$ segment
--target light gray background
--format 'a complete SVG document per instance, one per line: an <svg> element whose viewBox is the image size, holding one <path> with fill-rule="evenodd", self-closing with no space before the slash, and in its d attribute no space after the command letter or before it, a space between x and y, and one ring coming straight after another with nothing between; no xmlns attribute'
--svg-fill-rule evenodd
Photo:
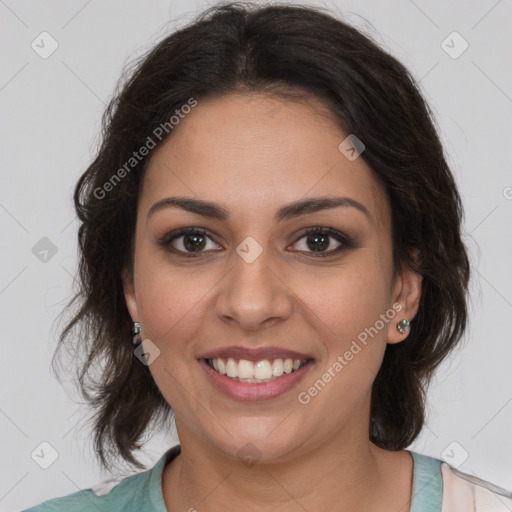
<svg viewBox="0 0 512 512"><path fill-rule="evenodd" d="M102 113L125 64L160 40L170 29L188 22L196 12L212 2L157 1L28 1L0 0L0 36L2 55L0 70L1 150L0 222L1 228L0 303L3 355L0 359L0 430L1 436L0 511L12 511L94 485L103 477L95 463L86 430L77 427L86 410L73 402L77 398L70 384L62 388L48 370L56 339L51 326L71 292L76 265L76 221L71 200L73 185L92 159ZM512 490L512 371L512 278L511 263L512 177L511 168L512 74L510 65L512 13L511 1L340 1L320 4L344 13L348 21L366 31L413 71L435 113L449 159L456 175L466 208L466 236L474 266L470 330L462 347L442 367L431 386L428 424L421 438L410 448L432 456L449 459L462 470ZM49 32L60 46L48 59L42 59L30 46L43 30ZM44 440L54 447L59 457L48 469L42 469L30 455ZM445 52L441 43L455 30L469 43L469 48L455 60ZM162 436L149 443L145 460L150 466L174 440ZM42 237L50 238L58 252L44 263L31 250ZM447 39L452 52L461 48L460 39Z"/></svg>

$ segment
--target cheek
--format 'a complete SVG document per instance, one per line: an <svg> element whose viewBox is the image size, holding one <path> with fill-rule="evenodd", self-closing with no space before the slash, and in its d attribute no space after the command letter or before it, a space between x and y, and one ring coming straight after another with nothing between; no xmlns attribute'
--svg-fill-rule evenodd
<svg viewBox="0 0 512 512"><path fill-rule="evenodd" d="M323 294L310 294L310 307L319 319L316 323L316 331L320 333L319 340L323 343L324 357L319 361L318 370L307 379L299 391L298 400L300 404L306 404L309 409L311 421L326 410L330 411L329 416L325 418L326 428L344 424L351 417L365 414L372 386L381 365L386 346L387 332L395 312L389 305L388 287L383 270L375 265L373 270L363 264L359 272L353 266L351 272L340 273L337 280L331 281L327 292Z"/></svg>
<svg viewBox="0 0 512 512"><path fill-rule="evenodd" d="M309 306L321 320L318 325L323 332L323 342L326 357L321 362L320 374L328 373L337 377L332 379L333 383L330 393L326 393L319 403L325 400L331 400L337 404L341 397L348 407L359 401L369 390L380 367L386 346L388 330L392 324L395 312L390 305L390 268L375 256L373 251L358 251L357 255L331 278L324 281L323 294L310 288L309 295ZM327 374L326 379L332 378Z"/></svg>
<svg viewBox="0 0 512 512"><path fill-rule="evenodd" d="M201 324L204 313L201 308L207 299L206 292L214 286L215 280L209 283L207 275L198 273L188 269L173 269L167 264L147 259L141 258L141 262L135 283L142 327L144 336L153 340L163 349L172 348L174 352L181 349L179 341L187 338L192 330L197 329Z"/></svg>
<svg viewBox="0 0 512 512"><path fill-rule="evenodd" d="M341 340L346 341L355 337L364 329L373 325L390 307L390 270L369 251L361 250L342 266L335 270L331 270L330 275L319 276L315 283L301 284L304 302L309 306L323 323L331 329L330 333L331 337Z"/></svg>

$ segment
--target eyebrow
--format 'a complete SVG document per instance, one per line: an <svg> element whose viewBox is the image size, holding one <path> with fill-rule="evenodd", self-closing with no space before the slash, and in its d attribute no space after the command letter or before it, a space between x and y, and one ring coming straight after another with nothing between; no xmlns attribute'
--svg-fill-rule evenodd
<svg viewBox="0 0 512 512"><path fill-rule="evenodd" d="M371 216L367 208L359 202L349 197L341 197L329 196L327 197L316 197L297 200L278 209L275 215L275 221L278 222L318 211L340 207L352 207L362 212L371 220ZM229 210L217 203L193 198L177 196L162 199L153 204L149 210L147 216L147 220L155 213L164 209L172 207L177 207L195 214L214 219L225 221L229 219Z"/></svg>

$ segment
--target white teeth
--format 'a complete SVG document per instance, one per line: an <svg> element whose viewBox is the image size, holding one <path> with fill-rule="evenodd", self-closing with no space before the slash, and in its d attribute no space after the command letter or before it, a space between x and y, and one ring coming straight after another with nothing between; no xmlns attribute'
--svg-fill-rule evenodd
<svg viewBox="0 0 512 512"><path fill-rule="evenodd" d="M229 377L238 377L238 370L237 365L234 360L235 359L229 358L228 357L226 369L228 378Z"/></svg>
<svg viewBox="0 0 512 512"><path fill-rule="evenodd" d="M223 358L210 359L210 364L218 373L226 375L235 380L245 382L269 382L281 376L285 373L288 374L298 370L306 361L289 359L276 359L272 362L268 360L262 360L255 363L251 361L243 359L237 360L233 358L221 359Z"/></svg>
<svg viewBox="0 0 512 512"><path fill-rule="evenodd" d="M284 371L283 366L283 360L281 359L275 359L272 366L272 372L274 376L280 376L282 375Z"/></svg>
<svg viewBox="0 0 512 512"><path fill-rule="evenodd" d="M249 379L254 378L254 365L249 361L241 359L238 364L238 371L236 376L237 376L242 379Z"/></svg>
<svg viewBox="0 0 512 512"><path fill-rule="evenodd" d="M273 376L272 370L272 366L268 360L258 361L254 367L254 376L256 379L260 379L264 380L269 379Z"/></svg>

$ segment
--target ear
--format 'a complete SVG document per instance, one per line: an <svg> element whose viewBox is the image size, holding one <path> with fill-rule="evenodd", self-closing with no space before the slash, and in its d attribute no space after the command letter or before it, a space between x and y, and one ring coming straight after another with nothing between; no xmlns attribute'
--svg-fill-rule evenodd
<svg viewBox="0 0 512 512"><path fill-rule="evenodd" d="M121 278L123 285L123 289L126 305L131 317L133 322L139 321L139 316L135 291L133 275L132 272L127 269L124 269L121 274Z"/></svg>
<svg viewBox="0 0 512 512"><path fill-rule="evenodd" d="M387 342L391 344L398 343L406 339L411 329L412 325L405 328L405 332L401 333L396 327L397 323L404 319L410 322L416 316L419 306L422 288L422 276L406 265L403 265L401 271L396 274L393 289L393 304L399 304L401 309L390 323ZM414 253L415 260L418 253Z"/></svg>

